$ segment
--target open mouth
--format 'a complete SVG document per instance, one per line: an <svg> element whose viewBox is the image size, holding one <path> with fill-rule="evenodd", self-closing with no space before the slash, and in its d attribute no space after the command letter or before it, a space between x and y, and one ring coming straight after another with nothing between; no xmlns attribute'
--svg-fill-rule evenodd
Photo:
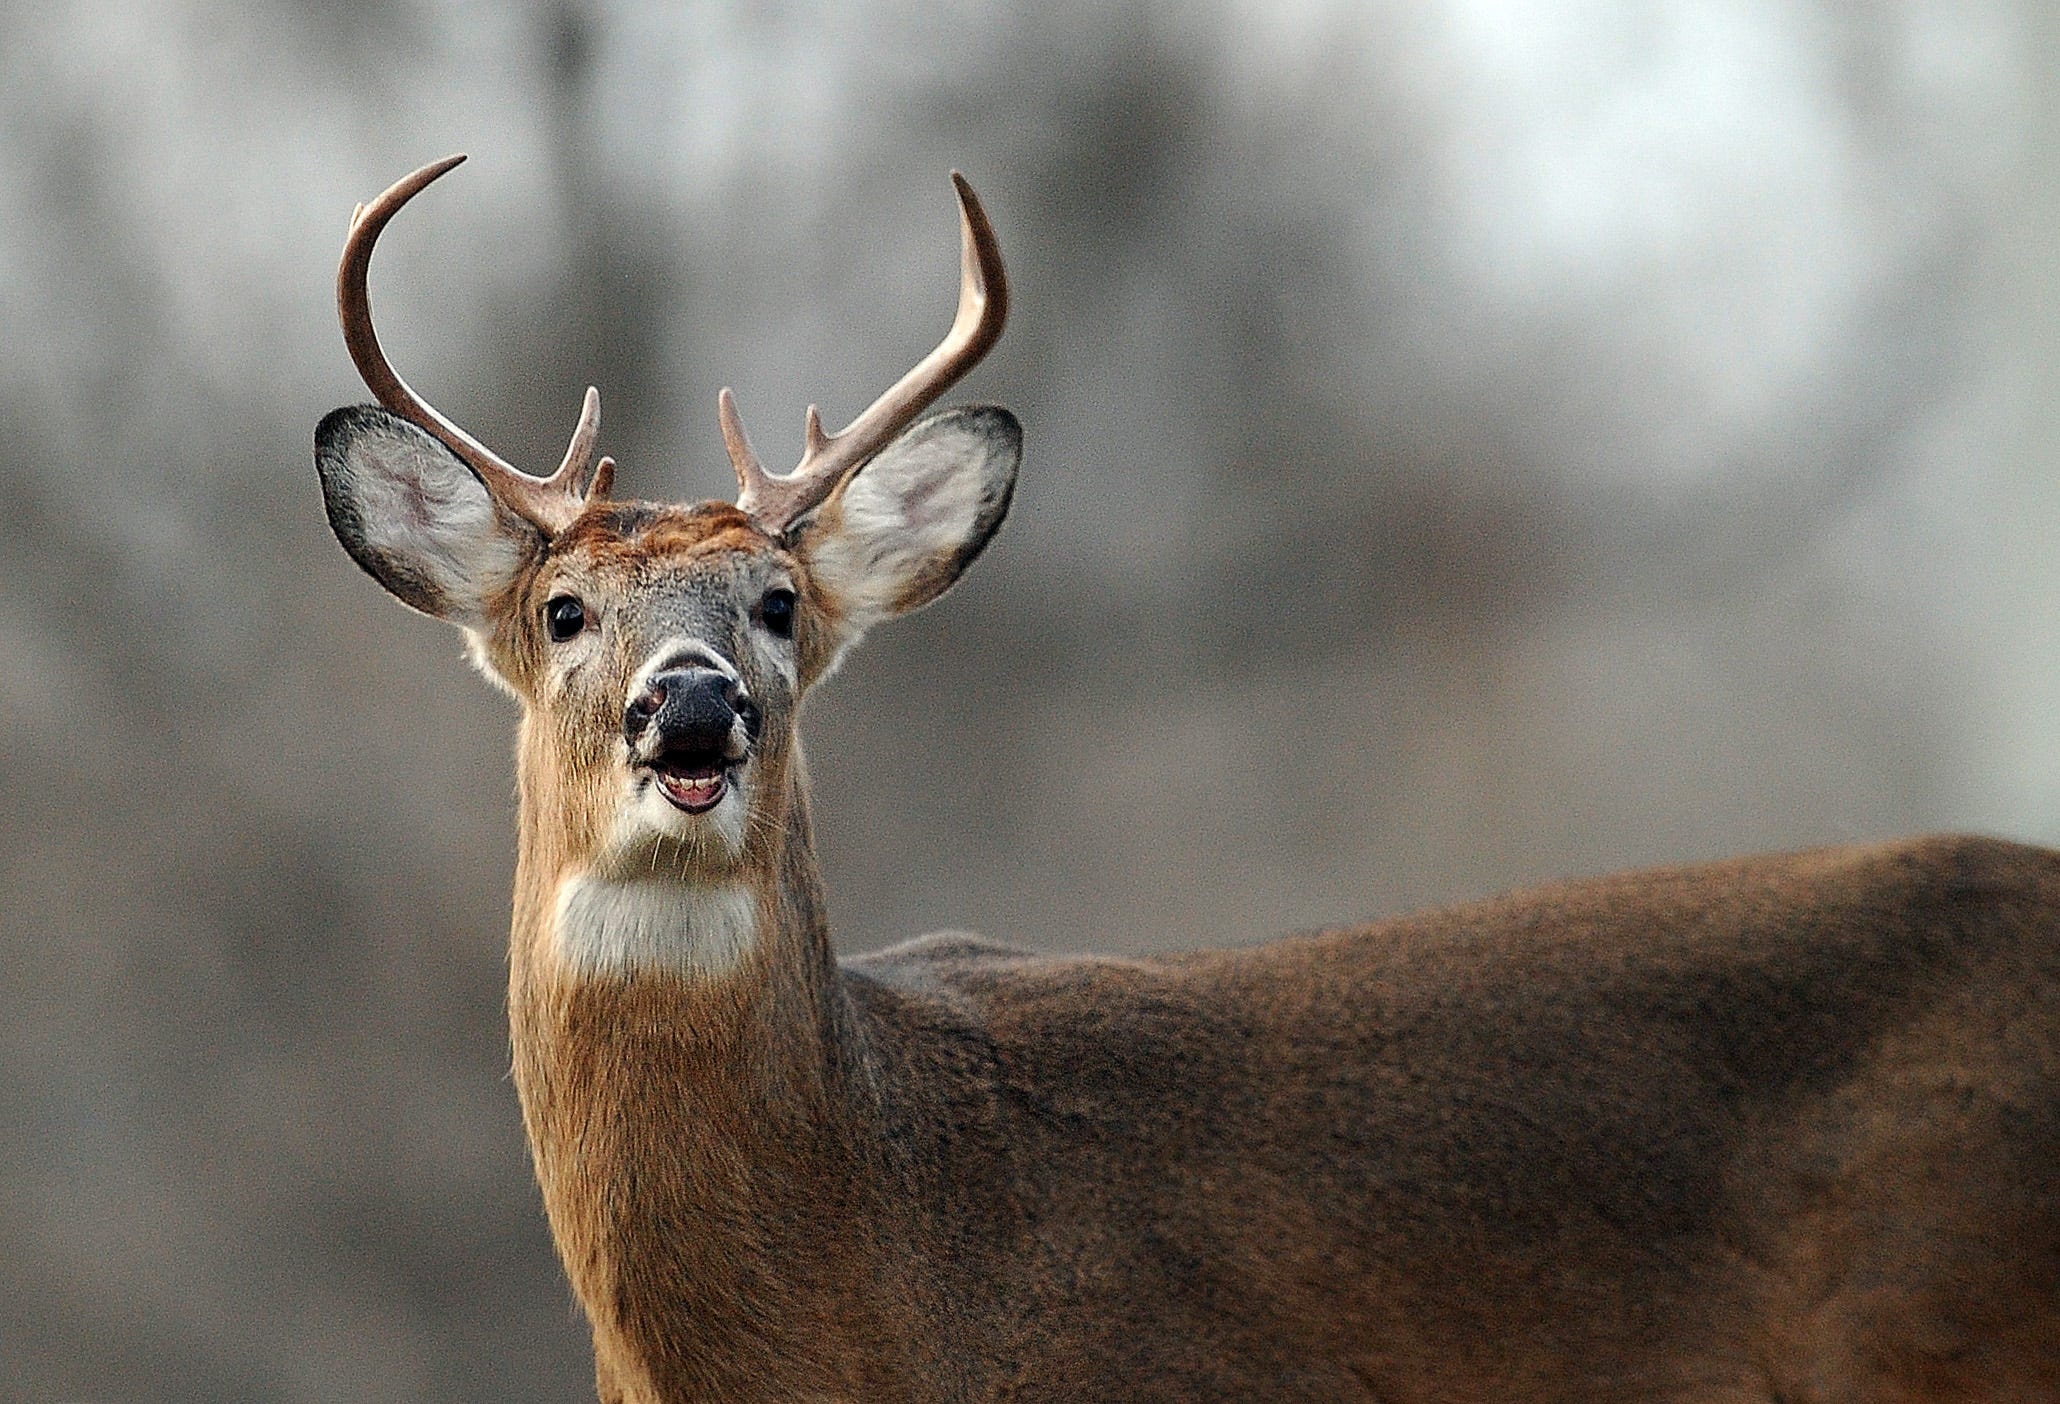
<svg viewBox="0 0 2060 1404"><path fill-rule="evenodd" d="M730 783L730 764L718 751L673 751L661 754L649 767L659 789L674 806L687 813L697 815L713 809L727 794Z"/></svg>

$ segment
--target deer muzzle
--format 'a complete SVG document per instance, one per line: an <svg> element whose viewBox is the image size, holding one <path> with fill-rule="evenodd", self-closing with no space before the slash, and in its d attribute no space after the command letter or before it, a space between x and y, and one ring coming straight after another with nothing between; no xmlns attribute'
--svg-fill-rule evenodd
<svg viewBox="0 0 2060 1404"><path fill-rule="evenodd" d="M759 728L759 711L741 682L727 673L700 665L664 669L645 678L631 697L624 712L624 734L633 764L647 770L670 802L689 814L704 813L719 804L728 790L736 767L747 758Z"/></svg>

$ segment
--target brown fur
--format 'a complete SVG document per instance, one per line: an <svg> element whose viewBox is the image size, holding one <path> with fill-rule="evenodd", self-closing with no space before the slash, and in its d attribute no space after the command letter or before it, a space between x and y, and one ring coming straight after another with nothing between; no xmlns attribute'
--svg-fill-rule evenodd
<svg viewBox="0 0 2060 1404"><path fill-rule="evenodd" d="M599 1393L612 1404L771 1400L1738 1401L2060 1400L2060 855L1977 838L1926 839L1564 884L1435 914L1231 951L1152 959L1030 956L961 936L932 937L839 965L832 956L794 726L801 696L848 641L849 627L810 576L808 535L774 541L730 508L593 507L502 592L482 654L525 700L510 997L515 1073L552 1229L594 1331ZM622 689L679 611L738 640L770 571L800 591L792 687L738 653L766 709L746 847L726 873L756 894L760 944L724 975L577 976L552 955L552 894L598 861L617 789ZM553 674L538 620L551 591L576 587L613 632L590 677Z"/></svg>
<svg viewBox="0 0 2060 1404"><path fill-rule="evenodd" d="M832 961L801 777L787 777L779 844L752 860L773 940L730 981L572 985L520 958L513 972L517 1067L553 1223L595 1327L604 1396L622 1399L1889 1399L2060 1396L2060 859L1992 842L1937 840L1571 884L1431 916L1230 952L1153 960L1033 957L940 937L838 966ZM524 833L567 811L534 792L540 767L525 745ZM774 549L715 522L695 552ZM677 535L602 551L630 568Z"/></svg>
<svg viewBox="0 0 2060 1404"><path fill-rule="evenodd" d="M2060 859L1997 842L1943 839L1577 883L1426 917L1229 952L1154 960L1031 957L947 937L834 966L800 853L784 873L782 944L727 988L516 986L518 1068L554 1225L594 1324L606 1399L1537 1399L2060 1399Z"/></svg>

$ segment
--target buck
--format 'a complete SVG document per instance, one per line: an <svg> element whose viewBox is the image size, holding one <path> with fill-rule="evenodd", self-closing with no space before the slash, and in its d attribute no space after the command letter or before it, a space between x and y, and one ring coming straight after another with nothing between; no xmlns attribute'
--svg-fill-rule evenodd
<svg viewBox="0 0 2060 1404"><path fill-rule="evenodd" d="M614 1401L761 1400L1859 1401L2060 1399L2060 856L1997 841L1943 837L1573 882L1443 912L1235 950L1146 959L1032 955L965 936L932 936L840 964L833 956L796 722L802 700L868 629L938 598L990 541L1010 504L1021 432L1001 408L924 412L996 342L1008 302L994 229L957 176L964 270L956 320L938 349L835 436L809 411L800 467L767 473L724 391L720 424L742 488L735 505L613 501L591 388L563 462L548 478L521 473L428 405L393 372L373 332L365 278L380 229L456 157L408 176L355 215L338 278L345 342L379 405L339 409L320 422L315 453L331 525L349 555L402 602L459 626L478 665L522 702L509 997L515 1080L555 1243L592 1326L599 1396Z"/></svg>

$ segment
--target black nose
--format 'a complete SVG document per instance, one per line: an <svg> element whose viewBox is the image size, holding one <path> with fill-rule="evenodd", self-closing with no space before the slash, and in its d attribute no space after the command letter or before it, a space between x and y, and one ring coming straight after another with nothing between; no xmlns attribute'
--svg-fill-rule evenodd
<svg viewBox="0 0 2060 1404"><path fill-rule="evenodd" d="M734 724L742 719L748 737L757 738L757 710L740 684L717 670L692 666L665 670L653 675L625 708L624 735L633 746L649 731L655 731L655 750L726 751Z"/></svg>

